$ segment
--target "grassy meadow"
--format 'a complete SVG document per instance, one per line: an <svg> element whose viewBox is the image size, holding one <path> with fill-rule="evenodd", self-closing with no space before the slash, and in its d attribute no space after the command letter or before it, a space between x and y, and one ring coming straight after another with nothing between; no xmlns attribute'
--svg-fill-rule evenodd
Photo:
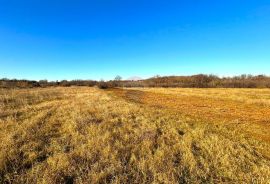
<svg viewBox="0 0 270 184"><path fill-rule="evenodd" d="M53 88L18 89L0 89L0 183L122 183L264 183L270 183L270 89L209 89L151 88L109 89L103 90L93 87L55 87Z"/></svg>

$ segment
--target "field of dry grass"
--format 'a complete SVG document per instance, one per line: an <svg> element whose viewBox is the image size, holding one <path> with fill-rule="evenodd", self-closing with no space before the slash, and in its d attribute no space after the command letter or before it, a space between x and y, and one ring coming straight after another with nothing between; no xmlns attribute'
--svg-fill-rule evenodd
<svg viewBox="0 0 270 184"><path fill-rule="evenodd" d="M62 88L55 88L12 90L0 89L0 183L270 183L269 132L270 90L224 89L125 89L101 90L96 88L78 87Z"/></svg>
<svg viewBox="0 0 270 184"><path fill-rule="evenodd" d="M139 89L134 88L132 89L114 89L115 93L126 99L131 99L134 101L153 107L167 109L171 112L176 112L192 119L197 119L202 122L207 122L230 125L231 124L236 125L249 134L256 138L270 143L270 89L200 89L178 88L145 88Z"/></svg>

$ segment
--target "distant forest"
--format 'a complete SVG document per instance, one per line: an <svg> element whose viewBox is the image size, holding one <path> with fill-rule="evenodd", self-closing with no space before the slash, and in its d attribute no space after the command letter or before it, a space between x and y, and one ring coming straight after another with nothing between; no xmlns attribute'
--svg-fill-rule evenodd
<svg viewBox="0 0 270 184"><path fill-rule="evenodd" d="M65 80L61 81L51 81L43 80L37 81L9 79L0 79L0 88L23 88L46 87L54 87L61 86L65 87L76 86L97 86L103 89L117 87L162 87L166 88L171 87L194 88L270 88L270 77L263 75L259 75L255 76L251 75L244 75L232 77L219 77L214 75L210 75L198 74L200 75L186 76L168 76L166 77L156 76L148 79L135 81L127 80L121 80L120 76L116 76L115 80L107 81L81 80L75 80L69 81Z"/></svg>

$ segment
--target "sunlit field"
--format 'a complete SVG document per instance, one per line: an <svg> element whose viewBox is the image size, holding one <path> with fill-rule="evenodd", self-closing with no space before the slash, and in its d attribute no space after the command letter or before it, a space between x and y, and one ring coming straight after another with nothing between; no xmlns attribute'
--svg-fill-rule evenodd
<svg viewBox="0 0 270 184"><path fill-rule="evenodd" d="M93 87L57 87L53 88L19 89L0 89L0 183L165 183L270 183L270 89L175 89L147 88L117 89L109 89L103 90Z"/></svg>
<svg viewBox="0 0 270 184"><path fill-rule="evenodd" d="M238 129L241 128L245 131L249 131L248 134L254 136L259 139L270 142L270 89L220 89L212 88L214 89L170 88L142 88L144 89L136 88L132 88L134 89L118 90L117 94L127 99L131 99L149 106L155 107L159 107L163 109L167 109L171 112L176 112L185 116L205 122L209 122L228 125L229 124L233 124L238 126Z"/></svg>

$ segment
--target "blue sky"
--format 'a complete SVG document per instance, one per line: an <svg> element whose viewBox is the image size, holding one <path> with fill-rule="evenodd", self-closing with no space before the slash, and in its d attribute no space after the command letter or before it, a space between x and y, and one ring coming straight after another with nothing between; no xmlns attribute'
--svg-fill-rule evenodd
<svg viewBox="0 0 270 184"><path fill-rule="evenodd" d="M169 0L163 1L151 0L8 0L0 0L0 77L32 79L36 80L43 79L55 80L70 79L111 79L120 74L124 79L135 75L145 78L155 75L188 75L201 73L225 76L237 75L241 73L270 75L270 0L220 0L216 1L210 0Z"/></svg>

